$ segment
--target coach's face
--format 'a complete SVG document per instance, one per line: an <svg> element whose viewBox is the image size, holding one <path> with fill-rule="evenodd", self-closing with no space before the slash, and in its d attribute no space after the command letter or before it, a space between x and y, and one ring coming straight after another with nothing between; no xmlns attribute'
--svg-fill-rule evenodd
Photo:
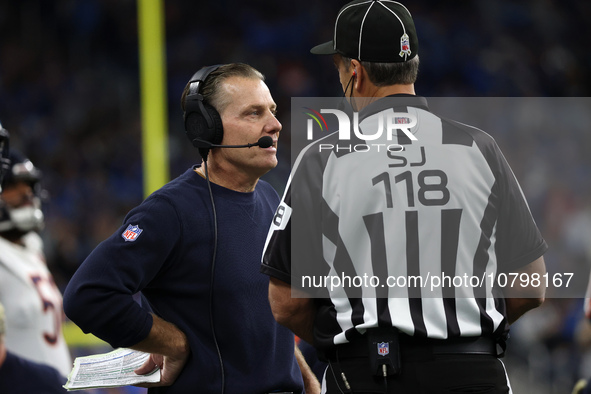
<svg viewBox="0 0 591 394"><path fill-rule="evenodd" d="M219 149L215 152L216 161L220 160L232 170L257 178L261 176L277 165L277 142L282 125L275 116L277 107L266 84L262 80L239 77L230 77L224 83L223 88L228 104L220 113L223 125L223 136L222 145L239 145L257 142L262 136L270 136L273 140L273 145L268 148L257 147L233 149Z"/></svg>

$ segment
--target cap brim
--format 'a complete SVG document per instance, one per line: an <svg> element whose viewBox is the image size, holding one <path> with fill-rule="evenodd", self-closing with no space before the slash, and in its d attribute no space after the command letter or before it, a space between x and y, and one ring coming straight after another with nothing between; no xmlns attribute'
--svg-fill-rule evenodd
<svg viewBox="0 0 591 394"><path fill-rule="evenodd" d="M322 55L330 55L335 54L338 52L334 49L334 45L333 41L331 41L315 46L309 51L313 54Z"/></svg>

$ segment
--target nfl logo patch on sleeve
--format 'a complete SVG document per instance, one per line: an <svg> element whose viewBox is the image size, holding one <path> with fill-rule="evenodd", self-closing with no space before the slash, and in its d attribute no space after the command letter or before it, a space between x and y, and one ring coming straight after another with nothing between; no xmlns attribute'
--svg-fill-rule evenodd
<svg viewBox="0 0 591 394"><path fill-rule="evenodd" d="M140 226L136 225L131 225L131 223L121 235L126 242L128 241L131 242L136 241L139 236L142 232L143 230L138 227Z"/></svg>

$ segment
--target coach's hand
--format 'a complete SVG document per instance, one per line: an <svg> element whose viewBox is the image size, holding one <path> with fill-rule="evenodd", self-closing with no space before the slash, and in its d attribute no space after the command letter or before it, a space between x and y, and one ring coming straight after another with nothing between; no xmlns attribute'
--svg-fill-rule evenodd
<svg viewBox="0 0 591 394"><path fill-rule="evenodd" d="M152 372L156 367L160 368L160 373L161 379L159 383L142 384L136 385L139 387L150 387L169 386L173 384L181 372L185 365L190 354L190 350L187 339L185 334L173 324L169 323L153 314L153 324L148 337L131 348L137 350L143 351L151 354L147 361L140 367L133 372L139 375L146 374Z"/></svg>
<svg viewBox="0 0 591 394"><path fill-rule="evenodd" d="M160 376L161 378L159 383L143 384L137 385L140 387L148 387L169 386L173 384L185 365L188 357L188 352L183 359L176 359L156 354L151 354L150 356L142 366L134 371L136 374L141 375L151 373L157 366L160 370Z"/></svg>

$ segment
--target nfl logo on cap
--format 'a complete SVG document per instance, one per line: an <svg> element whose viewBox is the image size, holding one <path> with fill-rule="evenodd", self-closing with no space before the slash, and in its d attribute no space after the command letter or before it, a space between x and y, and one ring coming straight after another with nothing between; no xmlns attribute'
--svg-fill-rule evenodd
<svg viewBox="0 0 591 394"><path fill-rule="evenodd" d="M378 354L382 356L385 356L389 354L389 343L387 342L382 342L377 344Z"/></svg>
<svg viewBox="0 0 591 394"><path fill-rule="evenodd" d="M399 54L400 57L404 57L412 55L411 54L409 39L409 37L406 33L401 36L401 50Z"/></svg>
<svg viewBox="0 0 591 394"><path fill-rule="evenodd" d="M139 236L143 230L141 229L140 229L138 225L131 225L131 223L121 235L126 242L128 241L131 242L136 241Z"/></svg>

